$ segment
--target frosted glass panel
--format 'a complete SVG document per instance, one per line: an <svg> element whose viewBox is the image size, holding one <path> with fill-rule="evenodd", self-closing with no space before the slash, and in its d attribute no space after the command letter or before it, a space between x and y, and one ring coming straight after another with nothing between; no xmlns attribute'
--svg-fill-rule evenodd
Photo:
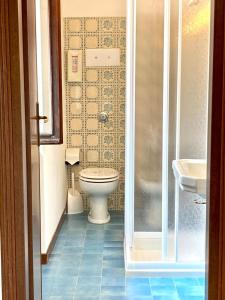
<svg viewBox="0 0 225 300"><path fill-rule="evenodd" d="M185 192L180 192L179 218L179 223L178 246L178 261L205 261L205 245L206 223L206 205L195 204L193 200L197 197Z"/></svg>
<svg viewBox="0 0 225 300"><path fill-rule="evenodd" d="M154 232L161 231L162 215L162 122L163 88L163 0L138 0L137 5L136 66L136 130L135 137L136 141L135 150L135 215L134 223L135 231L150 231Z"/></svg>
<svg viewBox="0 0 225 300"><path fill-rule="evenodd" d="M208 79L209 57L209 37L210 15L210 0L205 0L199 1L198 5L189 5L190 0L184 0L183 5L182 52L181 99L180 146L180 158L190 158L205 159L207 146L207 115L208 93ZM192 194L180 191L179 200L179 220L178 243L178 261L197 260L204 260L205 252L205 235L206 209L206 205L198 205L193 202L197 196Z"/></svg>

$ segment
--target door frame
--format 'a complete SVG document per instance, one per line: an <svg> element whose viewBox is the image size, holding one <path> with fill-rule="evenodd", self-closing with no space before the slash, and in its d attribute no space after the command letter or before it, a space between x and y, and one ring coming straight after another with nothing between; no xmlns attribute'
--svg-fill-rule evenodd
<svg viewBox="0 0 225 300"><path fill-rule="evenodd" d="M209 150L208 159L209 163L208 170L208 199L210 199L207 209L207 261L206 270L207 280L206 291L209 300L225 300L225 212L225 2L222 0L214 0L213 7L213 16L214 30L212 38L211 61L211 101L209 111L209 132L210 136L209 141Z"/></svg>
<svg viewBox="0 0 225 300"><path fill-rule="evenodd" d="M22 45L22 22L21 1L13 0L1 0L0 3L0 142L0 192L0 225L1 247L2 287L2 298L12 300L17 299L24 300L29 299L29 282L28 241L28 223L27 200L27 169L26 144L25 108Z"/></svg>
<svg viewBox="0 0 225 300"><path fill-rule="evenodd" d="M3 300L20 300L33 299L29 295L29 279L29 275L28 234L27 187L27 180L32 175L25 172L30 163L26 156L27 145L26 144L26 134L29 124L25 124L25 101L23 68L24 64L21 49L21 32L22 24L21 5L27 0L0 0L0 140L0 191L0 223L2 270L2 280ZM208 226L208 248L206 273L208 278L207 282L208 300L225 300L225 223L224 219L225 211L225 4L223 0L215 0L214 7L214 29L212 66L212 98L210 112L211 150L209 154L210 165L208 172L210 180L209 185Z"/></svg>

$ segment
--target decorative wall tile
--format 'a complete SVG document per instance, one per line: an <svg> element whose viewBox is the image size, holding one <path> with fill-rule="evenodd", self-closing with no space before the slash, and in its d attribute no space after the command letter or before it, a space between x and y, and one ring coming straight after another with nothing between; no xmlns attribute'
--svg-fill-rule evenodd
<svg viewBox="0 0 225 300"><path fill-rule="evenodd" d="M103 82L108 83L115 82L115 74L114 70L106 70L102 72L102 78Z"/></svg>
<svg viewBox="0 0 225 300"><path fill-rule="evenodd" d="M86 71L86 81L89 82L96 82L99 80L99 76L98 72L99 74L98 70L93 69L91 70L92 69Z"/></svg>
<svg viewBox="0 0 225 300"><path fill-rule="evenodd" d="M87 153L87 161L90 162L98 162L99 158L99 152L95 150L88 150Z"/></svg>
<svg viewBox="0 0 225 300"><path fill-rule="evenodd" d="M101 30L104 32L113 32L111 33L115 32L116 28L116 20L112 18L102 18L100 22L101 26Z"/></svg>
<svg viewBox="0 0 225 300"><path fill-rule="evenodd" d="M89 99L94 99L98 98L99 94L99 87L95 86L87 86L86 89L86 97Z"/></svg>
<svg viewBox="0 0 225 300"><path fill-rule="evenodd" d="M125 82L126 78L126 73L125 68L123 71L122 69L119 73L119 81L124 82Z"/></svg>
<svg viewBox="0 0 225 300"><path fill-rule="evenodd" d="M102 86L102 98L105 99L111 99L115 97L116 91L116 87L114 86L110 86L106 85L108 86Z"/></svg>
<svg viewBox="0 0 225 300"><path fill-rule="evenodd" d="M82 37L78 36L71 36L69 39L69 45L70 49L81 49L82 47Z"/></svg>
<svg viewBox="0 0 225 300"><path fill-rule="evenodd" d="M96 118L89 118L91 119L87 119L86 124L87 131L88 130L97 130L98 128L98 124L99 124Z"/></svg>
<svg viewBox="0 0 225 300"><path fill-rule="evenodd" d="M102 108L102 110L108 112L109 114L113 112L114 108L113 103L109 102L104 102Z"/></svg>
<svg viewBox="0 0 225 300"><path fill-rule="evenodd" d="M119 95L118 95L120 99L125 99L126 93L126 89L124 85L122 85L119 89Z"/></svg>
<svg viewBox="0 0 225 300"><path fill-rule="evenodd" d="M119 130L123 131L125 127L125 119L123 118L122 117L119 121Z"/></svg>
<svg viewBox="0 0 225 300"><path fill-rule="evenodd" d="M87 104L87 108L86 110L87 114L97 114L98 112L98 103L94 102L90 102L88 103Z"/></svg>
<svg viewBox="0 0 225 300"><path fill-rule="evenodd" d="M120 20L119 21L119 30L123 32L126 32L126 19L124 18Z"/></svg>
<svg viewBox="0 0 225 300"><path fill-rule="evenodd" d="M119 156L119 160L121 161L125 161L125 151L120 151Z"/></svg>
<svg viewBox="0 0 225 300"><path fill-rule="evenodd" d="M69 31L72 32L80 32L82 28L82 21L79 19L73 19L69 20Z"/></svg>
<svg viewBox="0 0 225 300"><path fill-rule="evenodd" d="M121 135L119 135L118 138L118 145L123 146L124 146L125 142L125 135L123 134Z"/></svg>
<svg viewBox="0 0 225 300"><path fill-rule="evenodd" d="M81 119L77 119L77 117L75 120L75 118L71 120L71 124L70 125L72 130L81 130L82 128L82 123Z"/></svg>
<svg viewBox="0 0 225 300"><path fill-rule="evenodd" d="M73 99L80 99L82 96L82 90L81 86L71 86L70 89L70 97Z"/></svg>
<svg viewBox="0 0 225 300"><path fill-rule="evenodd" d="M114 120L110 120L109 118L109 121L107 123L103 124L103 128L106 132L107 130L110 131L114 130Z"/></svg>
<svg viewBox="0 0 225 300"><path fill-rule="evenodd" d="M121 66L124 66L125 68L126 62L126 55L125 51L121 51L120 60Z"/></svg>
<svg viewBox="0 0 225 300"><path fill-rule="evenodd" d="M127 48L126 47L126 35L123 35L119 37L119 47L123 49Z"/></svg>
<svg viewBox="0 0 225 300"><path fill-rule="evenodd" d="M88 32L97 32L98 30L98 19L94 18L87 18L85 21L85 31Z"/></svg>
<svg viewBox="0 0 225 300"><path fill-rule="evenodd" d="M89 35L91 36L86 36L85 39L85 48L98 48L99 40L97 35Z"/></svg>
<svg viewBox="0 0 225 300"><path fill-rule="evenodd" d="M100 42L101 44L101 48L115 48L117 44L117 40L116 36L109 34L105 35L102 35L101 38Z"/></svg>
<svg viewBox="0 0 225 300"><path fill-rule="evenodd" d="M74 147L78 147L82 146L82 143L83 139L82 135L73 134L72 136L71 134L71 142Z"/></svg>
<svg viewBox="0 0 225 300"><path fill-rule="evenodd" d="M87 135L87 146L98 146L99 140L99 138L97 134L93 135L95 134L89 134L91 135Z"/></svg>
<svg viewBox="0 0 225 300"><path fill-rule="evenodd" d="M69 184L71 187L71 172L75 170L75 186L79 191L79 171L84 168L91 167L109 167L117 169L120 174L120 183L118 188L109 198L109 208L115 210L122 210L124 207L124 173L125 151L125 86L126 74L125 70L126 58L126 18L105 17L101 18L93 17L88 18L66 18L64 23L65 27L65 58L67 55L67 51L71 49L82 49L83 55L83 82L79 83L73 83L67 82L67 58L64 65L65 77L66 99L67 135L67 143L68 147L80 147L80 165L68 169L68 174ZM85 52L86 48L113 48L118 46L121 51L120 57L121 65L117 67L101 67L94 68L85 66ZM109 121L105 124L99 123L97 119L97 114L101 111L107 111L109 114ZM82 193L85 209L89 208L86 194Z"/></svg>
<svg viewBox="0 0 225 300"><path fill-rule="evenodd" d="M70 113L73 115L77 115L81 114L82 110L82 104L79 102L73 102L75 103L71 103L70 109Z"/></svg>
<svg viewBox="0 0 225 300"><path fill-rule="evenodd" d="M110 150L107 150L103 152L103 160L109 162L113 161L114 159L114 151Z"/></svg>
<svg viewBox="0 0 225 300"><path fill-rule="evenodd" d="M125 114L125 103L121 103L119 106L119 113L121 114Z"/></svg>
<svg viewBox="0 0 225 300"><path fill-rule="evenodd" d="M102 136L102 144L107 147L108 146L112 146L116 145L114 143L114 135L112 134L106 134Z"/></svg>

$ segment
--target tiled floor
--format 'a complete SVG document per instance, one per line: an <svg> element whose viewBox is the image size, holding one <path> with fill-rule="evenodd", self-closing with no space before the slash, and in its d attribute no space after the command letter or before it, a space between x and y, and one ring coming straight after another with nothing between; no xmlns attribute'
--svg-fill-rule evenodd
<svg viewBox="0 0 225 300"><path fill-rule="evenodd" d="M145 300L204 300L204 278L157 278L137 277L125 275L123 253L123 215L111 212L111 223L104 225L95 225L88 223L86 215L81 215L67 216L60 233L48 265L43 267L43 300L53 300Z"/></svg>

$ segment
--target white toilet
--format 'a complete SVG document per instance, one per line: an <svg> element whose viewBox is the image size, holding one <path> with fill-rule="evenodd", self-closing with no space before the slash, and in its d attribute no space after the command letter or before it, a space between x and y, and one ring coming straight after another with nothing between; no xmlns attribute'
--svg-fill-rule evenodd
<svg viewBox="0 0 225 300"><path fill-rule="evenodd" d="M102 224L110 222L110 215L108 211L108 206L107 199L110 194L117 188L119 179L119 172L113 169L109 168L88 168L83 170L79 174L79 182L81 190L87 194L90 202L90 211L88 217L89 222L97 224Z"/></svg>

